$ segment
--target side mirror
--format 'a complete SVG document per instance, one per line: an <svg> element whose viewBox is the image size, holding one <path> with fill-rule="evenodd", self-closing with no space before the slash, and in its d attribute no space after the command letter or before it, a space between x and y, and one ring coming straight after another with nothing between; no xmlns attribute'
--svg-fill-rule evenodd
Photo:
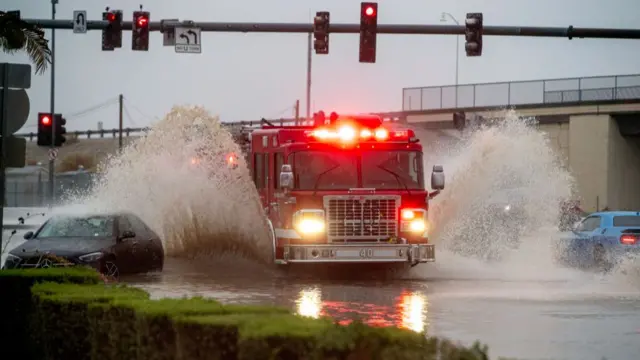
<svg viewBox="0 0 640 360"><path fill-rule="evenodd" d="M29 231L25 233L23 237L25 240L29 240L33 237L34 233L33 231Z"/></svg>
<svg viewBox="0 0 640 360"><path fill-rule="evenodd" d="M445 176L444 174L442 165L434 165L433 168L431 176L431 188L434 190L443 190L445 187Z"/></svg>
<svg viewBox="0 0 640 360"><path fill-rule="evenodd" d="M436 191L431 192L427 197L428 200L432 200L433 199L440 194L440 190L436 190Z"/></svg>
<svg viewBox="0 0 640 360"><path fill-rule="evenodd" d="M126 239L135 238L136 234L132 231L124 231L120 237L119 236L119 241L126 240Z"/></svg>
<svg viewBox="0 0 640 360"><path fill-rule="evenodd" d="M280 187L284 189L293 189L294 177L292 170L291 165L285 164L283 166L282 164L279 180Z"/></svg>

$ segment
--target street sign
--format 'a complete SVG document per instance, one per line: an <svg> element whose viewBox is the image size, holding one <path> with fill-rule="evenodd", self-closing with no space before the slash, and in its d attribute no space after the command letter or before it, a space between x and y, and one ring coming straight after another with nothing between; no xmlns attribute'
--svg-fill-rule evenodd
<svg viewBox="0 0 640 360"><path fill-rule="evenodd" d="M57 158L58 154L58 150L56 149L50 149L48 153L49 160L55 160Z"/></svg>
<svg viewBox="0 0 640 360"><path fill-rule="evenodd" d="M83 34L87 32L87 11L85 10L74 10L73 13L73 33L76 33Z"/></svg>
<svg viewBox="0 0 640 360"><path fill-rule="evenodd" d="M0 74L4 74L5 71L8 71L8 81L6 86L9 88L25 89L29 89L31 84L31 65L27 64L4 63L0 63ZM2 88L1 80L0 78L0 88Z"/></svg>
<svg viewBox="0 0 640 360"><path fill-rule="evenodd" d="M196 27L176 27L174 35L175 47L175 53L201 53L201 29Z"/></svg>
<svg viewBox="0 0 640 360"><path fill-rule="evenodd" d="M161 30L163 34L163 46L175 46L175 32L174 28L166 28L166 24L175 24L179 23L179 19L161 19L160 24Z"/></svg>
<svg viewBox="0 0 640 360"><path fill-rule="evenodd" d="M6 129L8 135L16 133L21 128L22 128L27 121L30 109L30 101L26 90L22 89L8 89L8 99L8 104L10 104L7 108ZM0 89L0 96L4 96L4 89Z"/></svg>
<svg viewBox="0 0 640 360"><path fill-rule="evenodd" d="M21 168L25 167L26 163L26 139L13 136L8 136L5 143L7 147L6 152L7 167L17 168Z"/></svg>

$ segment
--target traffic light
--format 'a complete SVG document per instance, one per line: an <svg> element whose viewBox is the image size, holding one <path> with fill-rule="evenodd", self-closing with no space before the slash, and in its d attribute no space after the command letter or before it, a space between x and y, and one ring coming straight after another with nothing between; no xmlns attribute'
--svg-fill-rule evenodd
<svg viewBox="0 0 640 360"><path fill-rule="evenodd" d="M54 145L55 147L59 147L63 145L66 141L66 137L65 134L67 133L65 125L66 125L66 119L62 117L62 114L55 114L55 134Z"/></svg>
<svg viewBox="0 0 640 360"><path fill-rule="evenodd" d="M37 144L39 146L51 146L52 142L52 125L53 119L50 113L38 113L38 121Z"/></svg>
<svg viewBox="0 0 640 360"><path fill-rule="evenodd" d="M467 56L481 56L482 52L483 42L482 44L483 26L483 13L469 13L466 15L465 26L465 33L466 41L465 48Z"/></svg>
<svg viewBox="0 0 640 360"><path fill-rule="evenodd" d="M360 41L359 62L364 63L376 63L376 46L377 28L378 4L370 2L361 2L361 9L360 34Z"/></svg>
<svg viewBox="0 0 640 360"><path fill-rule="evenodd" d="M317 12L314 21L314 47L316 54L329 54L329 32L330 12Z"/></svg>
<svg viewBox="0 0 640 360"><path fill-rule="evenodd" d="M149 33L150 13L146 11L135 11L133 14L132 43L132 50L137 51L148 51L149 45Z"/></svg>
<svg viewBox="0 0 640 360"><path fill-rule="evenodd" d="M123 18L121 9L113 11L103 12L103 20L108 21L108 24L106 28L102 30L102 51L112 51L116 48L121 48L122 44L122 22Z"/></svg>

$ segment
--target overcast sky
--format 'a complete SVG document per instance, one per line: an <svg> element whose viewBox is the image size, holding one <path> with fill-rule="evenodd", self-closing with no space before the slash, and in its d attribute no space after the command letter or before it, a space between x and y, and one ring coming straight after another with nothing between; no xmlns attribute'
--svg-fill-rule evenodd
<svg viewBox="0 0 640 360"><path fill-rule="evenodd" d="M74 34L69 30L57 30L56 38L56 111L67 115L69 130L95 129L99 120L108 128L117 126L118 110L115 100L120 93L125 95L127 111L125 126L144 126L161 116L175 104L200 104L227 121L290 117L296 99L300 99L303 115L305 102L307 36L303 34L261 34L203 33L202 54L175 54L173 47L163 47L161 33L151 33L149 52L131 51L131 32L124 32L123 47L113 52L101 52L101 31L91 31L86 34ZM402 87L455 84L456 36L378 35L377 64L359 64L358 59L358 36L353 34L330 36L330 55L313 57L312 109L345 112L393 111L402 109ZM640 73L640 42L631 40L604 40L555 38L485 37L483 56L469 59L464 54L464 39L460 41L460 84L505 81ZM639 28L640 0L380 0L379 5L379 23L440 24L441 12L449 12L462 22L467 12L484 12L485 25ZM358 23L360 1L350 0L180 0L153 0L144 4L153 21L168 18L223 22L310 22L312 12L330 10L333 23ZM129 0L92 1L80 0L59 0L57 19L70 19L74 10L87 10L89 19L98 20L105 6L124 10L126 20L130 20L139 3ZM31 115L23 131L35 131L36 113L49 110L50 73L34 77L29 94L31 101ZM48 0L2 0L2 10L20 9L24 18L51 18L51 6ZM71 116L112 99L112 105L80 116ZM0 62L26 62L26 57L0 54Z"/></svg>

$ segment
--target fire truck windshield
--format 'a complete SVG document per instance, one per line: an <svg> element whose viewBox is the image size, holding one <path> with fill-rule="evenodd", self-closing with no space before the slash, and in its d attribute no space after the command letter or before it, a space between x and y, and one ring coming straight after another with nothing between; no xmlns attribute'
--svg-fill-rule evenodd
<svg viewBox="0 0 640 360"><path fill-rule="evenodd" d="M419 152L411 151L382 151L372 150L359 152L309 151L300 151L292 154L290 159L295 175L295 188L301 190L341 190L360 187L381 189L402 190L406 189L417 190L424 189L424 183L422 167L422 157ZM358 169L360 163L361 173L361 184L358 179Z"/></svg>

